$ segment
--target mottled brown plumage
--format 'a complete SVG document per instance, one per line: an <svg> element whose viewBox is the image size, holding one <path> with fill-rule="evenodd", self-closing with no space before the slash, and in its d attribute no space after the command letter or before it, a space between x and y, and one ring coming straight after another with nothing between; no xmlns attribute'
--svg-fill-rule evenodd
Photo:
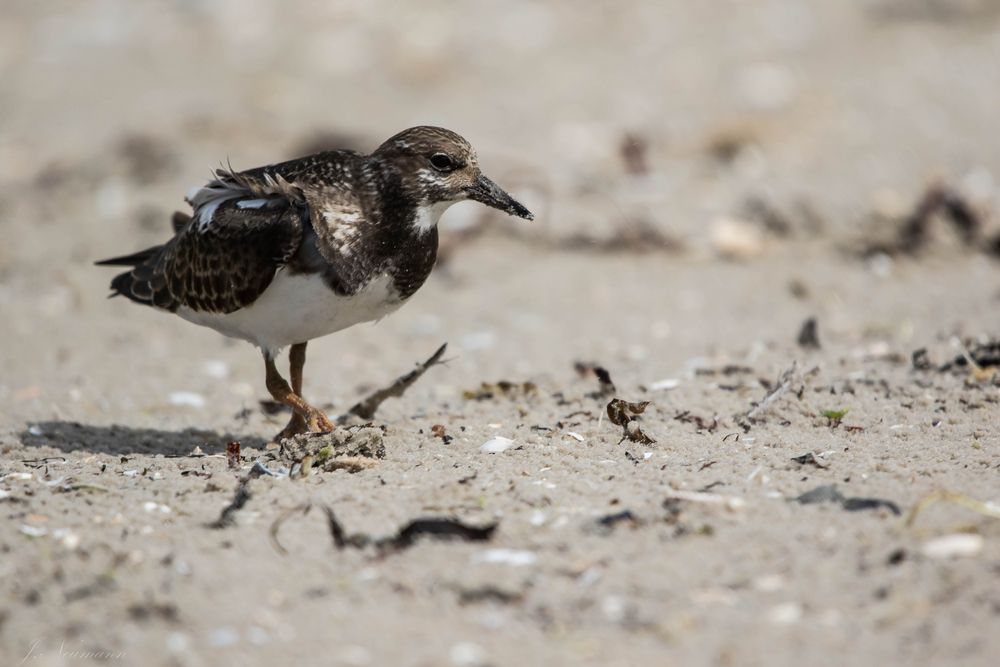
<svg viewBox="0 0 1000 667"><path fill-rule="evenodd" d="M444 128L415 127L393 136L369 156L348 150L332 151L241 172L218 170L215 180L188 195L193 214L176 213L173 218L174 236L166 244L98 263L132 267L112 280L112 292L257 344L264 351L271 394L294 409L296 416L283 434L330 426L327 417L307 404L275 374L273 359L282 347L294 344L293 375L301 376L306 341L359 322L375 320L397 308L423 284L434 265L438 242L436 225L439 214L452 203L469 198L530 220L530 212L479 171L476 153L464 138Z"/></svg>

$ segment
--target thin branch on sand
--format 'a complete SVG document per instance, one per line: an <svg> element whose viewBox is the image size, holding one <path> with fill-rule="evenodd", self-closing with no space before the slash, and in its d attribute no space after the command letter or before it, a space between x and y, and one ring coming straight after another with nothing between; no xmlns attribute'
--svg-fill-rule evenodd
<svg viewBox="0 0 1000 667"><path fill-rule="evenodd" d="M362 419L369 420L373 418L378 408L386 399L394 397L401 397L407 389L411 386L430 368L441 363L440 359L446 350L447 342L439 347L435 353L425 361L417 365L415 369L399 377L389 386L375 391L366 398L356 404L344 415L338 419L339 423L345 421L348 416L354 415Z"/></svg>

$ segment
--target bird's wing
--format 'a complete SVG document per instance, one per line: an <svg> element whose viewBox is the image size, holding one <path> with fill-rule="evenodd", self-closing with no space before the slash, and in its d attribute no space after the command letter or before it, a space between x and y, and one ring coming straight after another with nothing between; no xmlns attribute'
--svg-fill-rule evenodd
<svg viewBox="0 0 1000 667"><path fill-rule="evenodd" d="M111 289L133 300L173 311L182 306L204 312L229 313L252 304L270 284L276 271L290 261L299 250L306 232L312 227L320 241L314 245L322 257L313 257L317 271L322 258L334 266L324 267L328 280L336 285L339 273L354 274L356 267L344 264L346 255L337 248L358 236L354 227L365 219L359 204L345 184L350 182L349 172L357 164L358 153L338 151L246 171L218 170L215 179L187 195L193 210L190 220L175 219L176 235L166 244L129 257L107 260L103 263L133 265L133 269L114 278Z"/></svg>
<svg viewBox="0 0 1000 667"><path fill-rule="evenodd" d="M346 254L351 254L348 247L365 236L365 227L373 224L374 212L364 205L362 193L354 186L362 180L361 175L364 169L364 156L354 151L340 150L325 152L303 158L233 174L226 173L222 181L237 184L261 197L269 197L275 192L307 210L312 227L317 236L319 251L328 262L337 263Z"/></svg>
<svg viewBox="0 0 1000 667"><path fill-rule="evenodd" d="M229 313L253 303L271 282L276 271L296 253L302 240L305 218L303 209L284 197L276 196L261 199L250 192L239 196L195 204L195 216L165 245L134 256L137 261L131 271L116 276L111 285L114 291L138 302L174 311L183 306L202 312Z"/></svg>

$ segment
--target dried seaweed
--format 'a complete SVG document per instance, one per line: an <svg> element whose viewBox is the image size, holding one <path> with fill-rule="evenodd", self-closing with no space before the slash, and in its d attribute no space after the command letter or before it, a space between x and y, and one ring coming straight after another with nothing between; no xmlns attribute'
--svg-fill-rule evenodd
<svg viewBox="0 0 1000 667"><path fill-rule="evenodd" d="M594 363L578 361L573 364L576 371L583 378L593 375L598 380L598 387L597 391L589 393L587 397L596 398L606 398L615 394L616 388L608 370L602 366Z"/></svg>
<svg viewBox="0 0 1000 667"><path fill-rule="evenodd" d="M463 391L463 399L468 400L484 401L502 397L513 400L530 398L536 396L538 389L536 384L531 382L518 383L504 380L491 383L483 381L477 389Z"/></svg>
<svg viewBox="0 0 1000 667"><path fill-rule="evenodd" d="M791 460L802 465L811 464L822 469L829 468L829 464L819 458L812 452L806 452L806 453L791 458Z"/></svg>
<svg viewBox="0 0 1000 667"><path fill-rule="evenodd" d="M710 419L694 414L687 410L683 410L675 414L673 419L682 423L692 423L696 425L696 430L703 431L710 433L715 431L719 427L720 423L718 416L714 416Z"/></svg>
<svg viewBox="0 0 1000 667"><path fill-rule="evenodd" d="M852 497L845 497L836 486L831 484L818 487L802 494L792 500L802 504L816 504L829 502L839 504L845 511L856 511L885 508L895 515L899 516L901 511L898 505L892 501L876 498Z"/></svg>
<svg viewBox="0 0 1000 667"><path fill-rule="evenodd" d="M266 468L262 466L255 465L248 473L241 478L231 501L222 511L216 520L208 524L208 527L214 529L223 529L235 524L235 514L246 505L252 496L249 489L250 481L260 476Z"/></svg>
<svg viewBox="0 0 1000 667"><path fill-rule="evenodd" d="M914 255L930 241L930 225L936 215L941 214L955 229L961 243L967 247L974 247L978 244L983 226L983 217L967 200L963 195L949 186L938 183L927 188L910 213L901 223L893 240L866 244L862 249L862 254L866 256L881 253L892 255Z"/></svg>
<svg viewBox="0 0 1000 667"><path fill-rule="evenodd" d="M432 367L441 363L441 358L447 347L447 343L440 346L426 361L419 363L415 369L399 377L389 386L375 391L366 398L353 406L347 413L367 420L373 418L379 406L386 400L393 397L401 397L409 387L413 385L424 373ZM337 420L344 421L346 415Z"/></svg>
<svg viewBox="0 0 1000 667"><path fill-rule="evenodd" d="M443 424L435 424L431 426L431 431L433 436L441 439L444 445L450 444L454 438L446 434L446 430Z"/></svg>
<svg viewBox="0 0 1000 667"><path fill-rule="evenodd" d="M651 402L645 401L631 403L614 397L607 405L607 415L612 423L622 427L623 435L618 444L627 439L633 442L641 444L653 444L655 440L643 432L639 426L637 419L646 409Z"/></svg>
<svg viewBox="0 0 1000 667"><path fill-rule="evenodd" d="M226 446L226 456L228 469L233 470L239 470L241 463L241 459L240 455L241 445L240 441L229 441Z"/></svg>
<svg viewBox="0 0 1000 667"><path fill-rule="evenodd" d="M821 346L818 336L818 323L816 317L809 317L803 324L797 337L797 342L800 347L804 349L808 349L819 350Z"/></svg>
<svg viewBox="0 0 1000 667"><path fill-rule="evenodd" d="M490 540L499 524L495 522L480 526L470 525L452 517L438 517L420 518L409 521L393 535L375 538L363 533L348 535L330 507L325 504L323 507L334 546L339 550L349 547L362 549L371 546L380 557L409 548L421 538L427 537L435 540L483 542Z"/></svg>
<svg viewBox="0 0 1000 667"><path fill-rule="evenodd" d="M587 529L603 535L609 534L620 525L626 524L633 528L640 526L641 520L630 510L626 509L621 511L603 516L598 518L588 525Z"/></svg>
<svg viewBox="0 0 1000 667"><path fill-rule="evenodd" d="M626 133L622 139L620 146L620 153L626 172L633 176L641 176L649 173L648 156L649 140L639 135L631 133Z"/></svg>

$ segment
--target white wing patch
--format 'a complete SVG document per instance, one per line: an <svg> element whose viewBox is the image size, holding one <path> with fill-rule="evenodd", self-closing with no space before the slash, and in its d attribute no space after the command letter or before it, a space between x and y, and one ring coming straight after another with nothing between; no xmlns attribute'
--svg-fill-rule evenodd
<svg viewBox="0 0 1000 667"><path fill-rule="evenodd" d="M204 231L211 223L215 213L220 205L230 200L246 196L250 193L246 189L236 184L218 180L210 182L206 187L192 189L186 198L194 210L198 223L198 231Z"/></svg>
<svg viewBox="0 0 1000 667"><path fill-rule="evenodd" d="M198 219L198 231L205 231L211 224L214 216L220 205L234 199L243 199L236 205L242 209L257 209L265 207L276 201L265 197L272 195L291 196L292 187L283 177L265 174L263 178L265 184L263 188L250 188L236 180L222 179L215 179L203 187L190 189L186 199L194 210L194 216ZM239 174L230 174L231 178L238 179Z"/></svg>
<svg viewBox="0 0 1000 667"><path fill-rule="evenodd" d="M241 209L259 209L264 207L272 200L261 198L251 199L242 200L237 202L237 207Z"/></svg>

